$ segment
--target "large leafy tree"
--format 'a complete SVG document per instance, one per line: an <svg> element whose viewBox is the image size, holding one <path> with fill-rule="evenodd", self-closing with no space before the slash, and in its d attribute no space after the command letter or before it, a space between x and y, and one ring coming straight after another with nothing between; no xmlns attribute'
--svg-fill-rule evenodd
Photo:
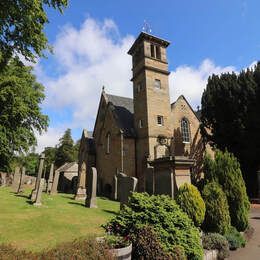
<svg viewBox="0 0 260 260"><path fill-rule="evenodd" d="M207 128L211 131L202 131L204 137L216 147L223 151L226 149L234 154L238 159L241 165L242 171L251 196L256 191L256 172L259 167L260 141L260 119L259 115L260 111L260 62L254 68L243 71L238 75L234 73L226 73L219 76L215 75L211 76L208 81L207 87L202 96L202 106L201 117L203 130Z"/></svg>
<svg viewBox="0 0 260 260"><path fill-rule="evenodd" d="M46 12L46 7L51 7L62 12L63 8L67 6L68 0L5 0L0 2L0 69L4 67L13 54L22 54L27 60L34 61L36 57L40 57L43 56L43 51L50 48L45 34L43 30L45 25L48 23L48 18Z"/></svg>
<svg viewBox="0 0 260 260"><path fill-rule="evenodd" d="M40 133L48 127L48 118L46 115L42 114L40 106L44 98L44 87L36 81L35 77L32 73L32 67L26 67L16 58L10 60L8 64L5 66L4 70L0 71L0 168L7 170L12 159L16 155L28 152L30 147L36 144L35 132L39 132Z"/></svg>
<svg viewBox="0 0 260 260"><path fill-rule="evenodd" d="M64 134L59 140L60 142L57 148L55 164L58 167L67 162L72 162L76 160L75 155L74 142L71 135L71 129L67 129Z"/></svg>

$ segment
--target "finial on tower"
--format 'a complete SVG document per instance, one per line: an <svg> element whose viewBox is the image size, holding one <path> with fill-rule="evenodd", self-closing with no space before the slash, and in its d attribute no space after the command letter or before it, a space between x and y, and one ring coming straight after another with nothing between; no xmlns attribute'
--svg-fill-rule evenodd
<svg viewBox="0 0 260 260"><path fill-rule="evenodd" d="M105 92L105 86L103 84L102 88L102 92Z"/></svg>
<svg viewBox="0 0 260 260"><path fill-rule="evenodd" d="M151 27L147 21L145 20L144 19L144 24L142 28L142 31L149 34L152 32Z"/></svg>

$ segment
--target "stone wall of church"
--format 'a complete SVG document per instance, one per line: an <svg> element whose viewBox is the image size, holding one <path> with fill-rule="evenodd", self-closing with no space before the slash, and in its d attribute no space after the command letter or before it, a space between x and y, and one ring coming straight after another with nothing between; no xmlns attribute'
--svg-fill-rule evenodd
<svg viewBox="0 0 260 260"><path fill-rule="evenodd" d="M135 176L135 144L134 139L126 138L122 138L122 133L119 128L118 128L111 110L108 106L103 122L98 122L97 124L102 123L102 126L97 126L100 131L95 133L96 149L96 163L98 175L100 192L109 197L112 191L114 175L118 172L123 170L124 173L131 176ZM108 139L108 134L109 136L109 142Z"/></svg>
<svg viewBox="0 0 260 260"><path fill-rule="evenodd" d="M195 160L195 164L193 168L193 176L196 180L201 178L202 170L203 157L206 152L213 156L215 154L212 150L209 145L204 146L200 132L200 122L184 98L181 95L177 100L172 106L172 116L174 132L173 146L174 154L178 156L185 155ZM190 143L184 143L182 138L181 129L181 122L182 118L186 118L189 122L190 136Z"/></svg>

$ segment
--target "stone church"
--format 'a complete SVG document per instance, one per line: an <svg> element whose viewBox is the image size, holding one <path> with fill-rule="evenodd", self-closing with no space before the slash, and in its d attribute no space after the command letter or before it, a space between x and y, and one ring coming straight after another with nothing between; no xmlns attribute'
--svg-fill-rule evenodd
<svg viewBox="0 0 260 260"><path fill-rule="evenodd" d="M96 167L98 175L98 192L106 196L113 197L114 177L120 172L138 178L138 190L153 193L165 193L161 190L167 190L167 194L173 194L173 189L178 187L184 182L188 182L200 177L203 157L206 150L211 151L203 142L199 131L200 121L199 114L192 109L184 96L180 96L174 103L170 104L169 87L169 71L166 50L170 43L165 40L142 31L128 52L132 56L133 88L133 99L109 94L102 90L99 106L93 133L83 130L79 152L79 175L78 190L75 196L79 198L85 194L86 180L90 167ZM157 175L160 185L155 186L154 182Z"/></svg>

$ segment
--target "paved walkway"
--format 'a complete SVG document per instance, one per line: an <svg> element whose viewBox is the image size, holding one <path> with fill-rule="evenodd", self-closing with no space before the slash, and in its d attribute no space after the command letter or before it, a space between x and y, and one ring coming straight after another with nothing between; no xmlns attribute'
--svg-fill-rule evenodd
<svg viewBox="0 0 260 260"><path fill-rule="evenodd" d="M260 207L259 203L258 205L254 204L256 205L252 205L250 215L250 224L254 229L254 233L252 237L246 245L246 247L244 248L239 249L235 251L231 251L230 255L229 260L260 260Z"/></svg>

